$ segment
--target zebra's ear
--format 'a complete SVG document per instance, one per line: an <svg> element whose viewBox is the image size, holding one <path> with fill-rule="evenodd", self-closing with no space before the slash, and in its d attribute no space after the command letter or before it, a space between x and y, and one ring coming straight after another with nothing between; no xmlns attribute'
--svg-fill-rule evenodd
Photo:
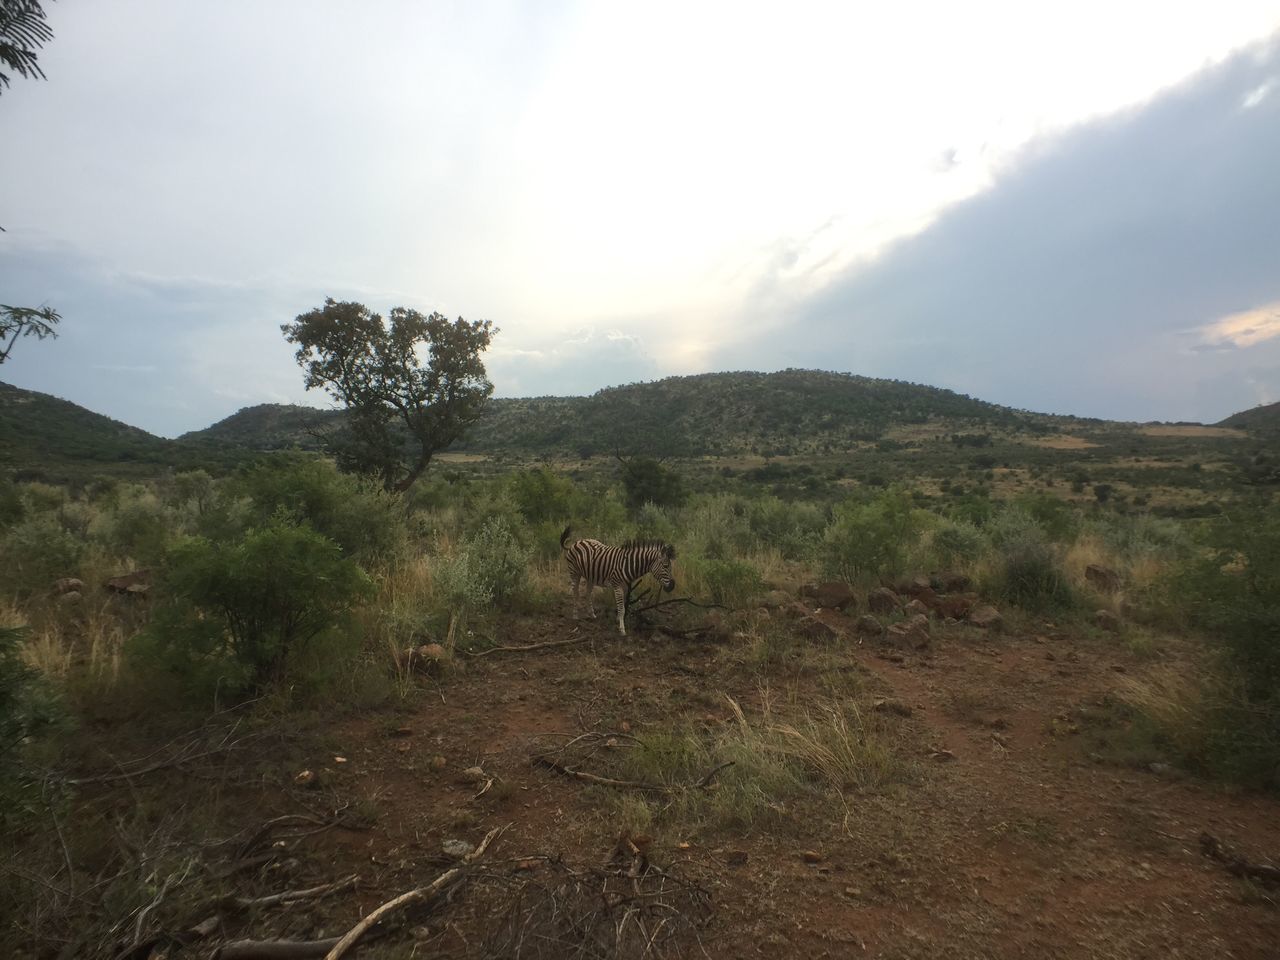
<svg viewBox="0 0 1280 960"><path fill-rule="evenodd" d="M670 544L665 544L663 547L663 555L669 560L674 560L676 557L676 550L674 546Z"/></svg>

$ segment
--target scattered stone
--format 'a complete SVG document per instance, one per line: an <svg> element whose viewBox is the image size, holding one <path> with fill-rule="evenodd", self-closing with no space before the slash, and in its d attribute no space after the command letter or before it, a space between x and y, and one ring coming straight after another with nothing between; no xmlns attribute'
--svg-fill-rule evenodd
<svg viewBox="0 0 1280 960"><path fill-rule="evenodd" d="M1100 564L1092 563L1086 567L1085 574L1086 580L1103 592L1111 593L1117 592L1121 586L1121 575L1116 571Z"/></svg>
<svg viewBox="0 0 1280 960"><path fill-rule="evenodd" d="M856 603L856 595L851 587L846 583L835 581L831 581L820 584L807 584L801 588L800 595L812 599L819 607L842 610L851 605Z"/></svg>
<svg viewBox="0 0 1280 960"><path fill-rule="evenodd" d="M410 736L414 733L412 727L404 725L390 731L390 736L395 737L403 737Z"/></svg>
<svg viewBox="0 0 1280 960"><path fill-rule="evenodd" d="M465 840L451 839L446 839L442 841L441 847L445 855L457 860L460 860L474 852L475 845Z"/></svg>
<svg viewBox="0 0 1280 960"><path fill-rule="evenodd" d="M53 587L55 593L62 595L73 593L82 593L84 588L83 581L77 578L61 578L55 581Z"/></svg>
<svg viewBox="0 0 1280 960"><path fill-rule="evenodd" d="M914 598L905 605L903 609L905 614L912 617L919 615L928 616L930 611L929 607L918 598Z"/></svg>
<svg viewBox="0 0 1280 960"><path fill-rule="evenodd" d="M416 655L422 660L435 662L443 660L447 658L447 653L442 645L438 643L427 643L416 648Z"/></svg>
<svg viewBox="0 0 1280 960"><path fill-rule="evenodd" d="M430 765L431 769L438 772L442 771L446 768L447 764L446 758L440 755L436 755L431 758Z"/></svg>
<svg viewBox="0 0 1280 960"><path fill-rule="evenodd" d="M473 783L480 783L489 779L483 770L480 766L474 766L464 769L461 773L461 778L464 782Z"/></svg>
<svg viewBox="0 0 1280 960"><path fill-rule="evenodd" d="M932 608L939 616L950 619L961 620L967 616L977 604L977 596L973 594L959 594L954 596L936 597L932 604Z"/></svg>
<svg viewBox="0 0 1280 960"><path fill-rule="evenodd" d="M1122 664L1113 664L1111 668L1114 672L1121 673L1127 673L1127 667Z"/></svg>
<svg viewBox="0 0 1280 960"><path fill-rule="evenodd" d="M787 607L793 600L792 596L785 591L777 590L770 590L764 596L761 601L761 606L767 610L775 610Z"/></svg>
<svg viewBox="0 0 1280 960"><path fill-rule="evenodd" d="M890 713L905 717L912 715L912 707L900 700L889 698L877 698L873 703L873 709L880 712Z"/></svg>
<svg viewBox="0 0 1280 960"><path fill-rule="evenodd" d="M744 865L748 862L749 856L746 851L738 850L728 852L725 859L727 864L735 867Z"/></svg>
<svg viewBox="0 0 1280 960"><path fill-rule="evenodd" d="M66 606L72 606L81 602L83 595L79 592L74 590L63 593L58 596L58 604Z"/></svg>
<svg viewBox="0 0 1280 960"><path fill-rule="evenodd" d="M142 569L127 574L109 578L104 583L105 589L116 593L135 597L145 595L149 588L152 575L148 569Z"/></svg>
<svg viewBox="0 0 1280 960"><path fill-rule="evenodd" d="M531 872L537 870L541 865L541 861L534 859L526 859L518 862L515 866L516 872Z"/></svg>
<svg viewBox="0 0 1280 960"><path fill-rule="evenodd" d="M950 572L934 574L930 579L930 585L936 591L942 593L949 593L965 591L971 587L972 581L970 577L962 573Z"/></svg>
<svg viewBox="0 0 1280 960"><path fill-rule="evenodd" d="M824 858L822 854L813 850L806 850L801 855L804 862L808 864L817 864L822 862Z"/></svg>
<svg viewBox="0 0 1280 960"><path fill-rule="evenodd" d="M968 622L980 628L998 632L1003 629L1003 617L996 608L990 605L980 605L970 611L967 617Z"/></svg>
<svg viewBox="0 0 1280 960"><path fill-rule="evenodd" d="M909 645L917 649L921 649L929 644L930 636L929 622L927 616L916 614L908 620L890 626L887 631L888 638L897 645Z"/></svg>
<svg viewBox="0 0 1280 960"><path fill-rule="evenodd" d="M397 752L406 753L411 752L412 744L408 741L401 741L396 744Z"/></svg>
<svg viewBox="0 0 1280 960"><path fill-rule="evenodd" d="M845 895L851 898L856 898L861 896L862 892L860 888L849 886L844 889Z"/></svg>
<svg viewBox="0 0 1280 960"><path fill-rule="evenodd" d="M1109 610L1103 609L1099 609L1094 613L1093 618L1094 625L1109 632L1116 633L1120 631L1122 627L1122 621L1117 615Z"/></svg>
<svg viewBox="0 0 1280 960"><path fill-rule="evenodd" d="M945 749L941 749L932 751L931 758L938 762L951 762L957 760L956 756L952 751Z"/></svg>
<svg viewBox="0 0 1280 960"><path fill-rule="evenodd" d="M796 633L808 639L826 642L836 641L842 638L842 632L814 616L807 615L797 623Z"/></svg>
<svg viewBox="0 0 1280 960"><path fill-rule="evenodd" d="M791 619L802 620L812 616L812 611L804 604L798 601L791 601L786 607L781 609L782 614Z"/></svg>
<svg viewBox="0 0 1280 960"><path fill-rule="evenodd" d="M893 591L885 587L876 587L868 594L868 607L873 613L887 614L895 612L901 607L899 597Z"/></svg>
<svg viewBox="0 0 1280 960"><path fill-rule="evenodd" d="M316 788L319 784L319 780L315 771L308 769L304 769L295 776L294 781L295 785L307 788Z"/></svg>
<svg viewBox="0 0 1280 960"><path fill-rule="evenodd" d="M881 636L885 631L883 624L874 616L870 614L865 614L860 616L855 625L855 632L860 635L869 636Z"/></svg>

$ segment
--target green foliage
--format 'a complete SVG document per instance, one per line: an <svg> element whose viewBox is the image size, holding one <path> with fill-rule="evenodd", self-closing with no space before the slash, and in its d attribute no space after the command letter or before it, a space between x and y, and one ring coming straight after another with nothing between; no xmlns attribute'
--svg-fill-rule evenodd
<svg viewBox="0 0 1280 960"><path fill-rule="evenodd" d="M510 478L509 485L511 495L521 515L527 520L535 523L545 521L562 521L575 515L578 499L574 485L568 480L545 468L517 472Z"/></svg>
<svg viewBox="0 0 1280 960"><path fill-rule="evenodd" d="M1 588L7 593L25 596L50 589L56 579L77 576L85 551L84 543L67 530L55 512L33 515L11 526L0 544L0 567L5 571Z"/></svg>
<svg viewBox="0 0 1280 960"><path fill-rule="evenodd" d="M23 663L19 650L26 631L20 628L0 628L0 824L21 814L28 802L24 771L23 755L30 742L45 736L67 720L60 700L38 672Z"/></svg>
<svg viewBox="0 0 1280 960"><path fill-rule="evenodd" d="M470 612L480 611L492 605L503 606L524 592L527 583L530 552L518 539L508 521L496 515L487 520L453 557L439 561L434 572L435 582L452 608Z"/></svg>
<svg viewBox="0 0 1280 960"><path fill-rule="evenodd" d="M356 472L377 476L387 490L407 490L422 473L434 455L454 443L479 416L493 390L480 357L496 332L489 321L466 322L461 318L453 322L437 312L428 316L402 306L392 309L387 321L361 304L326 299L324 306L301 315L281 328L287 340L298 345L296 359L306 372L306 389L321 388L347 407L350 417L329 440L341 464ZM420 366L420 353L430 356L427 365ZM406 457L406 440L414 452Z"/></svg>
<svg viewBox="0 0 1280 960"><path fill-rule="evenodd" d="M1015 507L1028 515L1039 527L1051 542L1060 543L1070 543L1077 535L1079 524L1079 517L1075 508L1070 504L1058 498L1044 494L1028 494L1018 498L1015 502Z"/></svg>
<svg viewBox="0 0 1280 960"><path fill-rule="evenodd" d="M911 497L905 490L896 487L885 490L870 500L850 498L835 509L831 525L826 530L819 551L825 575L851 582L868 582L879 576L892 576L900 573L904 559L924 528L927 514L915 508Z"/></svg>
<svg viewBox="0 0 1280 960"><path fill-rule="evenodd" d="M1053 546L1049 542L1043 529L1030 515L1020 509L1005 510L989 527L990 536L998 551L998 560L991 589L996 596L1024 608L1037 611L1064 610L1074 606L1076 600Z"/></svg>
<svg viewBox="0 0 1280 960"><path fill-rule="evenodd" d="M116 551L132 558L140 565L146 567L158 565L163 560L175 526L175 517L167 511L151 492L141 488L136 488L121 496L116 506L104 519L100 536Z"/></svg>
<svg viewBox="0 0 1280 960"><path fill-rule="evenodd" d="M962 567L978 559L986 547L986 539L978 528L970 523L962 521L942 521L933 531L930 541L930 546L937 563L944 567Z"/></svg>
<svg viewBox="0 0 1280 960"><path fill-rule="evenodd" d="M197 537L185 539L172 550L163 583L170 600L147 631L151 643L170 652L169 662L193 677L212 672L224 676L231 686L257 686L282 678L291 654L338 626L353 607L373 595L372 582L354 562L343 557L340 546L307 526L276 520L233 543L218 543Z"/></svg>
<svg viewBox="0 0 1280 960"><path fill-rule="evenodd" d="M339 472L328 462L302 456L276 456L249 469L236 481L235 488L252 501L250 515L259 526L277 515L307 523L317 531L338 543L345 554L363 563L395 553L404 545L403 511L398 501L372 484Z"/></svg>
<svg viewBox="0 0 1280 960"><path fill-rule="evenodd" d="M21 520L25 514L26 508L19 490L17 486L7 479L0 478L0 531Z"/></svg>
<svg viewBox="0 0 1280 960"><path fill-rule="evenodd" d="M763 587L763 581L758 570L749 562L732 558L719 559L705 559L698 562L701 575L712 601L731 608L741 608L759 594Z"/></svg>
<svg viewBox="0 0 1280 960"><path fill-rule="evenodd" d="M683 481L679 474L655 460L647 457L633 457L622 464L622 478L626 504L629 509L636 510L648 503L661 507L678 507L687 500L687 492Z"/></svg>

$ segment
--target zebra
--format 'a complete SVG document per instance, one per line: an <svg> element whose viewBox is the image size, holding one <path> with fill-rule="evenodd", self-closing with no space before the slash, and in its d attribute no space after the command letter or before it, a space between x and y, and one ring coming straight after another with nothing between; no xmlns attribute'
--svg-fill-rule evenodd
<svg viewBox="0 0 1280 960"><path fill-rule="evenodd" d="M580 613L579 586L581 580L586 579L586 595L591 618L596 616L593 599L595 585L612 585L614 593L619 634L626 636L624 617L626 603L631 587L646 574L653 574L666 592L672 592L676 586L670 567L677 554L673 546L658 540L632 540L613 548L595 539L579 539L569 544L570 527L566 527L560 538L560 544L569 568L570 580L573 588L575 617Z"/></svg>

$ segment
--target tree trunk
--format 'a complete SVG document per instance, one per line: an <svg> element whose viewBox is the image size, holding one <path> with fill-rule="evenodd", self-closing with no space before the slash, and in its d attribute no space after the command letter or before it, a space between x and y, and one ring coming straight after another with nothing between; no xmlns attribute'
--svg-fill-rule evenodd
<svg viewBox="0 0 1280 960"><path fill-rule="evenodd" d="M432 454L428 452L424 452L418 459L406 475L406 476L394 485L394 492L401 493L406 492L418 478L426 469L432 458Z"/></svg>

